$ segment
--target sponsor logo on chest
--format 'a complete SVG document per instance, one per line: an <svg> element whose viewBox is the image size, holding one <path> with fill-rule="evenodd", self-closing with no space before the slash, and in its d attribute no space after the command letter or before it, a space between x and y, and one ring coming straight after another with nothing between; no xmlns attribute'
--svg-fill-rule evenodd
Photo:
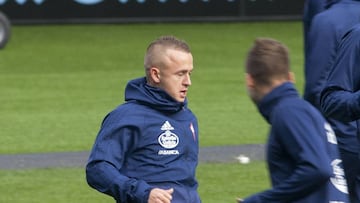
<svg viewBox="0 0 360 203"><path fill-rule="evenodd" d="M158 151L158 155L179 155L179 151L175 149L174 148L178 146L179 142L179 138L176 134L171 131L175 129L173 128L169 121L165 121L163 125L161 126L161 130L164 131L163 133L159 135L158 139L158 143L165 149L162 149Z"/></svg>

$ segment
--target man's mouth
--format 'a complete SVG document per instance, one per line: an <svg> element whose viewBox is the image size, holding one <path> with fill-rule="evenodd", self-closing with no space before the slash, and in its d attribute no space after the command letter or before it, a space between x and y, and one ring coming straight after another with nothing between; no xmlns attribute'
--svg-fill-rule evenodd
<svg viewBox="0 0 360 203"><path fill-rule="evenodd" d="M187 91L188 90L182 90L184 91L180 91L180 93L182 97L186 97Z"/></svg>

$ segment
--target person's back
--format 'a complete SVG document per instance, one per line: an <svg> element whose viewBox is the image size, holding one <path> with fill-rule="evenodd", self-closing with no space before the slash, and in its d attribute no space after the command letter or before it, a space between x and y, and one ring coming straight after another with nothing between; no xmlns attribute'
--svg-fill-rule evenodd
<svg viewBox="0 0 360 203"><path fill-rule="evenodd" d="M328 9L316 15L313 19L308 39L309 43L306 51L305 70L305 81L304 98L321 111L320 102L320 95L325 85L327 78L335 59L338 45L346 32L354 25L360 22L360 0L341 0L334 4ZM340 151L344 164L350 194L353 202L360 202L360 191L356 185L360 184L357 180L360 176L360 161L358 157L360 149L360 143L358 142L356 124L353 122L346 122L340 121L331 117L325 117L331 125L337 137Z"/></svg>
<svg viewBox="0 0 360 203"><path fill-rule="evenodd" d="M326 9L326 0L306 0L304 1L303 18L302 17L303 25L303 32L304 46L305 54L307 53L308 41L308 35L311 24L314 16L319 13Z"/></svg>
<svg viewBox="0 0 360 203"><path fill-rule="evenodd" d="M310 30L309 37L309 46L307 52L307 59L305 63L305 81L304 98L320 110L320 94L323 88L332 63L336 54L336 49L342 37L351 27L360 22L360 0L341 0L341 1L333 5L328 9L316 15L313 19Z"/></svg>
<svg viewBox="0 0 360 203"><path fill-rule="evenodd" d="M303 35L304 45L305 59L307 58L308 48L311 44L308 40L308 36L311 25L314 17L319 13L327 9L332 5L338 2L340 0L306 0L304 1L303 18Z"/></svg>
<svg viewBox="0 0 360 203"><path fill-rule="evenodd" d="M288 187L287 189L293 192L297 190L300 195L302 189L308 187L307 191L310 195L304 195L303 198L291 200L290 202L315 202L320 203L322 202L341 201L347 200L347 186L344 172L342 168L342 161L339 154L336 137L331 127L322 116L320 112L307 102L300 98L292 84L288 83L277 88L265 97L259 105L260 111L269 118L268 122L272 125L267 147L267 159L273 187L278 188ZM291 195L287 191L277 190L275 193L288 194L290 199L297 196ZM291 182L298 182L291 187ZM319 184L316 186L311 184L315 182ZM307 174L305 177L300 174ZM303 163L298 165L297 163Z"/></svg>
<svg viewBox="0 0 360 203"><path fill-rule="evenodd" d="M338 53L324 89L321 95L321 106L324 114L330 117L333 117L344 122L357 121L357 133L360 138L360 107L359 103L360 87L360 71L359 67L360 61L360 24L356 24L344 37L339 46Z"/></svg>
<svg viewBox="0 0 360 203"><path fill-rule="evenodd" d="M249 95L262 115L271 126L266 149L268 168L270 173L272 188L250 196L238 202L250 203L263 202L274 202L319 203L340 202L344 203L349 202L347 191L347 186L334 132L318 110L300 97L293 83L294 79L293 75L290 71L287 47L275 40L266 38L256 39L254 46L249 51L246 64L246 84Z"/></svg>

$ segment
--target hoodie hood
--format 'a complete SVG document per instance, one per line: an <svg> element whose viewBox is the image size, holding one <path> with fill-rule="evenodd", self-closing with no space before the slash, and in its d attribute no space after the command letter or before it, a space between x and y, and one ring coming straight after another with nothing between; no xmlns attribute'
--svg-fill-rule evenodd
<svg viewBox="0 0 360 203"><path fill-rule="evenodd" d="M332 5L337 3L341 1L342 0L327 0L325 4L325 9L327 9L331 7Z"/></svg>
<svg viewBox="0 0 360 203"><path fill-rule="evenodd" d="M360 1L360 0L327 0L325 3L325 9L327 9L331 7L331 6L340 2L347 2L356 1Z"/></svg>
<svg viewBox="0 0 360 203"><path fill-rule="evenodd" d="M174 99L168 94L164 90L148 85L145 77L142 77L129 81L125 89L125 101L130 102L137 102L155 109L161 111L170 113L180 111L182 108L187 106L187 99L185 99L185 102L179 102Z"/></svg>
<svg viewBox="0 0 360 203"><path fill-rule="evenodd" d="M287 82L279 86L274 89L263 98L258 104L258 110L267 121L267 122L271 124L270 117L271 119L271 114L276 106L280 103L279 102L283 100L284 98L299 97L299 95L297 91L294 86L294 84L290 82Z"/></svg>

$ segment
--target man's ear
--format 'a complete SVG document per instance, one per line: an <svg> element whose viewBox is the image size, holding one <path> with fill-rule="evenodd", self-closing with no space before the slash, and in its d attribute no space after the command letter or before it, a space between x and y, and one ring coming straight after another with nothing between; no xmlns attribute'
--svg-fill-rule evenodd
<svg viewBox="0 0 360 203"><path fill-rule="evenodd" d="M156 83L160 83L160 71L159 69L155 67L151 67L150 70L150 76L152 80Z"/></svg>
<svg viewBox="0 0 360 203"><path fill-rule="evenodd" d="M293 72L289 72L288 75L289 81L293 83L297 82L296 81L295 78L295 74Z"/></svg>
<svg viewBox="0 0 360 203"><path fill-rule="evenodd" d="M254 89L255 84L254 80L251 76L250 74L246 73L245 79L246 81L246 85L247 87L252 89L253 87Z"/></svg>

